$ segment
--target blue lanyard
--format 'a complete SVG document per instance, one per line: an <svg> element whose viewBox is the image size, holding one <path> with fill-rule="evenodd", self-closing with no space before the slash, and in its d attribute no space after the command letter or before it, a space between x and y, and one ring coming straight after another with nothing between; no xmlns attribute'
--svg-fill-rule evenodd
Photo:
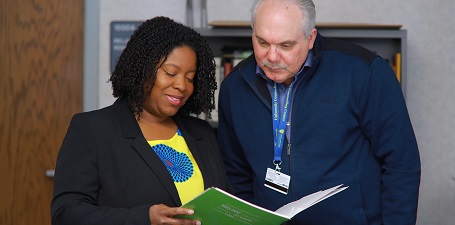
<svg viewBox="0 0 455 225"><path fill-rule="evenodd" d="M278 170L281 163L281 158L283 146L284 138L286 134L286 125L288 118L289 113L288 112L290 102L290 98L292 89L294 82L291 83L286 92L286 96L282 115L280 117L279 100L279 94L277 84L275 81L274 86L274 94L272 110L273 134L274 132L274 160L273 162Z"/></svg>

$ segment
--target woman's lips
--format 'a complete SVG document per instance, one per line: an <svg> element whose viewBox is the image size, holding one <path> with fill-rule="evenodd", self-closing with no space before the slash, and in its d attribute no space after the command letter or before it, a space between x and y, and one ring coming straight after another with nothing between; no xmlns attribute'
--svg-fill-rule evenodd
<svg viewBox="0 0 455 225"><path fill-rule="evenodd" d="M181 104L182 102L183 97L179 97L167 96L167 97L171 104L176 105L176 106Z"/></svg>

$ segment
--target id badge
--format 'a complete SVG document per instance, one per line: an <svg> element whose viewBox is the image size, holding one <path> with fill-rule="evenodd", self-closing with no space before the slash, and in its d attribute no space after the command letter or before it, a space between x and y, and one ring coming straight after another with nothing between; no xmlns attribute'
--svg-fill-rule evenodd
<svg viewBox="0 0 455 225"><path fill-rule="evenodd" d="M290 181L290 176L273 169L269 168L267 168L266 176L264 185L267 187L286 195L287 195L289 187Z"/></svg>

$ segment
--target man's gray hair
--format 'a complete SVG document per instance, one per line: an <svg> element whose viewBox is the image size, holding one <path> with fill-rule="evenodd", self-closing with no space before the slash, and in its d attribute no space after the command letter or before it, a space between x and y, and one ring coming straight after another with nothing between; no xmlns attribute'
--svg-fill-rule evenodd
<svg viewBox="0 0 455 225"><path fill-rule="evenodd" d="M306 38L308 39L311 32L315 26L316 15L315 6L312 0L281 0L291 2L295 4L300 7L302 15L303 15L302 28ZM255 20L257 8L266 0L254 0L250 10L251 12L251 27L253 28Z"/></svg>

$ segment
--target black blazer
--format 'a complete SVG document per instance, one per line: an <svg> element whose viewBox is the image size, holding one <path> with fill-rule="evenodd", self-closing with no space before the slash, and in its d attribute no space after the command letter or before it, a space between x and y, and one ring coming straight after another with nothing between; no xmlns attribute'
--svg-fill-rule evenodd
<svg viewBox="0 0 455 225"><path fill-rule="evenodd" d="M54 180L54 191L51 206L53 225L85 225L94 224L98 225L135 224L150 224L148 211L150 206L156 204L164 204L168 206L181 206L177 190L169 173L163 163L155 153L145 139L126 100L118 99L113 105L99 110L77 114L73 117L58 155ZM182 134L200 169L204 180L204 188L215 186L230 191L213 129L207 122L193 117L185 118L175 115L173 118L181 130Z"/></svg>

